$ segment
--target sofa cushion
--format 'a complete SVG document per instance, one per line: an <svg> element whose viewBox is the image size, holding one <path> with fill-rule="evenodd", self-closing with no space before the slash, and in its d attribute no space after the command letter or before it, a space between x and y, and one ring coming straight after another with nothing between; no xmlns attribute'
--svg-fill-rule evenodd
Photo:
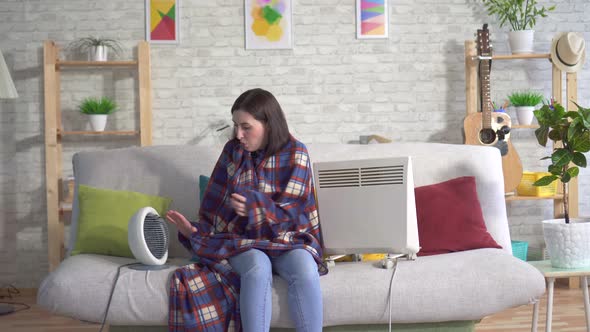
<svg viewBox="0 0 590 332"><path fill-rule="evenodd" d="M167 211L172 199L135 192L103 189L80 185L78 189L78 199L80 212L78 223L78 231L75 244L71 254L92 253L126 257L134 257L129 247L128 240L128 223L131 216L142 207L151 206L161 215Z"/></svg>
<svg viewBox="0 0 590 332"><path fill-rule="evenodd" d="M415 196L419 238L421 248L418 256L430 255L482 248L501 248L494 240L488 232L484 220L477 194L475 177L460 177L439 183L415 188Z"/></svg>
<svg viewBox="0 0 590 332"><path fill-rule="evenodd" d="M394 323L435 322L461 320L477 320L494 313L516 306L526 304L544 293L545 285L543 276L532 266L499 249L479 249L432 256L419 257L416 261L400 261L393 280L392 312ZM107 303L111 286L119 266L134 261L127 258L83 254L69 257L41 283L38 293L38 303L55 313L93 322L100 322ZM353 262L349 263L337 263L328 274L320 278L324 304L324 326L356 324L382 324L388 321L387 304L388 292L392 271L379 268L377 262ZM158 271L139 271L123 268L115 289L107 322L113 325L166 325L168 313L168 291L170 276L176 267ZM292 327L287 308L287 282L274 275L272 295L273 307L271 327ZM173 259L171 265L185 264L187 260Z"/></svg>
<svg viewBox="0 0 590 332"><path fill-rule="evenodd" d="M210 178L209 176L201 175L199 177L199 201L202 202L206 188L207 188Z"/></svg>

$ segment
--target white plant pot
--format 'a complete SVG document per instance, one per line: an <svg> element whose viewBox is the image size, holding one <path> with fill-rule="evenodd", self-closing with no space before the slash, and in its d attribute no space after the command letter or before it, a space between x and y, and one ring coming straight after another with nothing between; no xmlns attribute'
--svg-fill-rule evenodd
<svg viewBox="0 0 590 332"><path fill-rule="evenodd" d="M108 115L104 114L90 114L89 117L90 124L93 131L101 132L104 131L106 124Z"/></svg>
<svg viewBox="0 0 590 332"><path fill-rule="evenodd" d="M543 231L545 240L552 266L558 268L563 268L572 269L590 266L590 218L570 218L570 223L565 225L565 221L563 218L560 219L543 220Z"/></svg>
<svg viewBox="0 0 590 332"><path fill-rule="evenodd" d="M108 57L108 48L105 46L100 45L102 46L94 46L89 48L88 52L88 60L91 61L107 61Z"/></svg>
<svg viewBox="0 0 590 332"><path fill-rule="evenodd" d="M509 31L509 41L510 47L512 54L533 53L534 51L534 30L519 30L515 31Z"/></svg>
<svg viewBox="0 0 590 332"><path fill-rule="evenodd" d="M531 125L534 117L534 113L532 112L536 109L535 108L534 106L517 106L519 107L515 107L517 116L517 118L519 125Z"/></svg>

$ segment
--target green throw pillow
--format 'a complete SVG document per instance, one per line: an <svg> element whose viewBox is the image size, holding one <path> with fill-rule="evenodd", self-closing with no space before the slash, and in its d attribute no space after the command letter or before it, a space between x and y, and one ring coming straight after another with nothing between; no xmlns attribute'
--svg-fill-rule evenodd
<svg viewBox="0 0 590 332"><path fill-rule="evenodd" d="M152 206L160 215L165 214L172 200L168 198L143 194L137 192L102 189L79 184L78 191L79 214L78 221L78 229L75 246L70 255L90 253L134 258L128 244L128 224L130 217L142 207Z"/></svg>

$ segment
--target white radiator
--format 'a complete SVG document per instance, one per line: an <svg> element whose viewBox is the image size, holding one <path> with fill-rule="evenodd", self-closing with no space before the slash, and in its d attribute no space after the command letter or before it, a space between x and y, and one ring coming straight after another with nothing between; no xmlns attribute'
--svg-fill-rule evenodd
<svg viewBox="0 0 590 332"><path fill-rule="evenodd" d="M363 253L382 253L415 255L419 248L419 242L416 215L411 157L391 157L389 158L313 163L314 182L317 193L319 214L325 251L328 255Z"/></svg>

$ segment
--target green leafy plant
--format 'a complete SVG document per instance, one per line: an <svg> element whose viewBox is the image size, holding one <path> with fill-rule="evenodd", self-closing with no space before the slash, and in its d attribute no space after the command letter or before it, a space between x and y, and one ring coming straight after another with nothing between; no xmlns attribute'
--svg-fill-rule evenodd
<svg viewBox="0 0 590 332"><path fill-rule="evenodd" d="M551 163L548 167L548 171L552 174L541 178L534 183L535 186L541 186L548 185L557 180L562 181L564 198L563 201L565 223L569 223L568 192L568 184L571 179L579 175L579 166L584 168L588 165L584 153L590 151L590 108L584 108L576 104L578 111L567 111L558 103L551 102L551 104L546 104L540 109L533 112L538 121L540 127L535 132L538 143L545 147L549 139L554 141L552 155L541 159L550 159Z"/></svg>
<svg viewBox="0 0 590 332"><path fill-rule="evenodd" d="M522 91L520 92L515 92L509 95L508 98L510 105L517 107L522 106L535 106L539 104L543 101L544 97L541 93L530 91Z"/></svg>
<svg viewBox="0 0 590 332"><path fill-rule="evenodd" d="M90 97L83 100L79 107L80 112L84 114L110 114L116 111L117 107L116 103L108 97L99 98Z"/></svg>
<svg viewBox="0 0 590 332"><path fill-rule="evenodd" d="M71 49L75 49L84 52L88 51L90 48L98 46L104 46L112 50L117 54L119 54L123 51L119 42L113 39L98 37L90 36L88 37L80 38L68 44L67 48Z"/></svg>
<svg viewBox="0 0 590 332"><path fill-rule="evenodd" d="M521 30L525 30L528 28L533 29L536 24L536 19L539 17L546 17L548 12L555 10L555 5L548 7L543 6L537 7L537 0L482 0L489 15L496 15L499 20L500 28L508 23L511 27L513 31Z"/></svg>

